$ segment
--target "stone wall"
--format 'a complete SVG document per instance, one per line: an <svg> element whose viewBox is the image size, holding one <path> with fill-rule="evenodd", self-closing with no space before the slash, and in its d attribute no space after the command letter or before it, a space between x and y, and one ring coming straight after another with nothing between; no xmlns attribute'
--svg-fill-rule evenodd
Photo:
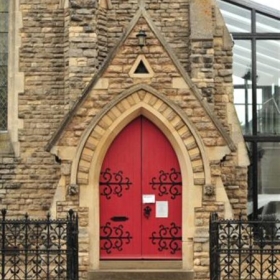
<svg viewBox="0 0 280 280"><path fill-rule="evenodd" d="M19 94L18 109L18 117L23 123L23 128L18 130L19 135L20 155L17 159L2 157L0 163L0 179L5 189L6 196L1 199L1 205L7 209L9 215L22 215L28 212L32 215L44 215L49 209L57 183L60 168L54 157L45 151L45 146L53 133L57 128L64 115L64 54L63 50L64 42L64 10L60 8L59 0L31 1L22 0L19 7L22 14L22 28L20 32L22 44L21 44L19 65L20 71L24 73L24 91Z"/></svg>
<svg viewBox="0 0 280 280"><path fill-rule="evenodd" d="M17 190L20 186L20 184L14 181L14 180L16 173L16 167L18 163L16 158L15 158L13 154L9 154L11 155L1 155L0 158L0 202L5 208L6 206L7 200L6 195L7 197L7 193L12 193ZM13 200L11 197L9 210L13 210L18 211L20 207L17 203L16 204L17 200Z"/></svg>
<svg viewBox="0 0 280 280"><path fill-rule="evenodd" d="M99 65L97 39L97 30L96 7L96 1L81 1L71 2L67 12L69 14L67 23L65 28L67 37L66 36L65 43L66 47L65 58L68 63L68 76L69 88L66 88L65 102L68 109L69 110L80 96L83 90L91 78L95 73Z"/></svg>
<svg viewBox="0 0 280 280"><path fill-rule="evenodd" d="M189 38L190 33L189 26L189 1L175 1L169 0L165 1L151 0L146 0L144 6L153 19L155 23L177 55L183 65L188 69L189 63L189 57L190 53L189 46L190 39ZM112 0L112 9L108 10L108 46L110 50L113 47L124 32L126 27L138 9L139 5L139 0L126 0L124 1Z"/></svg>

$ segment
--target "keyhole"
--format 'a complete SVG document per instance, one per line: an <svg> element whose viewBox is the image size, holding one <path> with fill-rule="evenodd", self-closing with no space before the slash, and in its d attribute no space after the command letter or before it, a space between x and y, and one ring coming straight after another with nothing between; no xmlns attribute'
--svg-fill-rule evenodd
<svg viewBox="0 0 280 280"><path fill-rule="evenodd" d="M150 206L146 206L144 209L144 216L147 218L151 217L150 216L150 214L152 210Z"/></svg>

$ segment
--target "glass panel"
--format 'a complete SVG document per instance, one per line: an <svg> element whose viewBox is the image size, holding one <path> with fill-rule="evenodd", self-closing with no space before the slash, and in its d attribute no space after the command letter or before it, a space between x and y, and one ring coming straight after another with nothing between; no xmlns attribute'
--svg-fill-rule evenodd
<svg viewBox="0 0 280 280"><path fill-rule="evenodd" d="M251 11L247 9L228 3L225 2L221 0L218 0L217 2L223 16L225 20L227 26L230 32L251 32Z"/></svg>
<svg viewBox="0 0 280 280"><path fill-rule="evenodd" d="M0 12L8 12L9 1L7 0L0 0Z"/></svg>
<svg viewBox="0 0 280 280"><path fill-rule="evenodd" d="M7 85L7 68L6 66L2 67L4 66L0 66L0 86L2 87Z"/></svg>
<svg viewBox="0 0 280 280"><path fill-rule="evenodd" d="M0 104L2 107L6 104L7 98L7 96L6 87L0 87Z"/></svg>
<svg viewBox="0 0 280 280"><path fill-rule="evenodd" d="M0 87L0 131L2 130L6 130L7 128L7 94L6 87Z"/></svg>
<svg viewBox="0 0 280 280"><path fill-rule="evenodd" d="M0 32L7 32L8 30L8 13L1 13L0 11Z"/></svg>
<svg viewBox="0 0 280 280"><path fill-rule="evenodd" d="M8 33L0 33L0 53L7 53L8 51Z"/></svg>
<svg viewBox="0 0 280 280"><path fill-rule="evenodd" d="M8 54L6 53L1 53L0 51L0 67L3 66L7 66L8 58Z"/></svg>
<svg viewBox="0 0 280 280"><path fill-rule="evenodd" d="M258 148L258 153L259 173L258 177L259 181L258 190L258 206L259 210L262 215L273 214L280 215L280 194L279 181L280 159L280 143L270 143L259 143ZM280 218L280 216L277 217Z"/></svg>
<svg viewBox="0 0 280 280"><path fill-rule="evenodd" d="M261 33L263 32L272 33L274 32L279 33L280 27L280 21L270 17L257 13L256 16L256 30Z"/></svg>
<svg viewBox="0 0 280 280"><path fill-rule="evenodd" d="M258 40L257 43L257 99L258 133L264 135L280 135L280 92L279 88L280 84L280 41L274 40Z"/></svg>
<svg viewBox="0 0 280 280"><path fill-rule="evenodd" d="M233 51L234 52L233 59L233 68L234 98L234 102L239 120L244 134L252 134L252 96L251 65L251 40L236 40Z"/></svg>

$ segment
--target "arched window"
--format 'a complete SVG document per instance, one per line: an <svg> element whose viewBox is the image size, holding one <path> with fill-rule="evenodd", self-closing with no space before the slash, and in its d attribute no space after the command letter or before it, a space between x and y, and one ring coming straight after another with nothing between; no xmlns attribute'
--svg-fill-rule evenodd
<svg viewBox="0 0 280 280"><path fill-rule="evenodd" d="M19 66L21 42L22 14L20 8L20 0L0 0L0 140L2 149L0 149L0 154L14 153L19 156L18 130L23 127L22 120L18 118L18 99L19 93L24 92L24 73L19 71Z"/></svg>
<svg viewBox="0 0 280 280"><path fill-rule="evenodd" d="M0 0L0 131L7 130L7 98L8 92L7 94L8 86L8 45L9 15L8 11L9 5L9 1L5 0Z"/></svg>

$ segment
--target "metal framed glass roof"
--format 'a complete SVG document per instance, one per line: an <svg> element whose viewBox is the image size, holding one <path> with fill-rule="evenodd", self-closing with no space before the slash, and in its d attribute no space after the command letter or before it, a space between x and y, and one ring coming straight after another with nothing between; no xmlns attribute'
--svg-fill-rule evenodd
<svg viewBox="0 0 280 280"><path fill-rule="evenodd" d="M279 75L280 71L279 67L280 63L280 1L272 1L256 0L252 1L246 0L217 0L220 9L229 30L233 35L234 39L243 40L234 45L234 73L242 73L242 68L247 64L249 69L252 64L251 50L252 46L250 41L246 39L254 39L259 40L257 44L256 55L258 58L258 84L260 85L275 84L280 86ZM274 9L261 3L278 3L278 9Z"/></svg>

